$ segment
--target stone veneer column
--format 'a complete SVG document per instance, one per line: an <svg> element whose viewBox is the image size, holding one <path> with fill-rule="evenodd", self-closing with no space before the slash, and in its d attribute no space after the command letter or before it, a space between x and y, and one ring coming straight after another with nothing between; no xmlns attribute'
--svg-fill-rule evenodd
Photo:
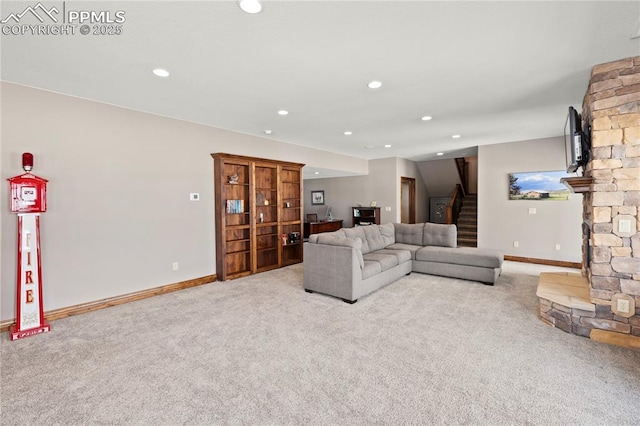
<svg viewBox="0 0 640 426"><path fill-rule="evenodd" d="M591 300L596 306L596 316L578 319L587 327L640 336L640 135L640 56L594 66L592 71L589 86L583 102L583 127L589 122L592 127L591 141L592 145L591 157L583 175L594 178L590 192L584 194L583 216L586 230L590 229L590 236L585 232L583 256L583 271L589 282ZM626 232L620 232L620 221L629 221L630 226ZM629 303L630 313L625 313L617 308Z"/></svg>

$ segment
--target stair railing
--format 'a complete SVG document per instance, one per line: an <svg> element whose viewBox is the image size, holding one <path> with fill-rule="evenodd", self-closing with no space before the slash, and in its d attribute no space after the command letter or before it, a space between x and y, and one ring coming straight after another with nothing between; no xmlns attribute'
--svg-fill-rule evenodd
<svg viewBox="0 0 640 426"><path fill-rule="evenodd" d="M457 165L458 174L462 184L463 196L466 196L466 192L468 191L468 164L463 156L455 159L456 167Z"/></svg>
<svg viewBox="0 0 640 426"><path fill-rule="evenodd" d="M447 210L446 216L447 224L457 224L458 217L462 206L462 200L464 196L464 189L460 184L456 184L456 186L453 191L448 205Z"/></svg>

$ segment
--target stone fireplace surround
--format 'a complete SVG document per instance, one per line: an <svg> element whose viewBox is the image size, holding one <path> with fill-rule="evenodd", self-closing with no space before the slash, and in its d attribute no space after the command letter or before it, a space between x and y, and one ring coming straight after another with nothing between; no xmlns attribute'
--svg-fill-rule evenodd
<svg viewBox="0 0 640 426"><path fill-rule="evenodd" d="M582 274L542 274L538 292L540 300L540 319L567 332L587 337L616 341L621 338L633 342L631 346L640 347L640 262L640 153L640 55L594 66L582 107L583 130L591 125L591 154L583 176L591 181L586 186L581 182L583 197L583 247Z"/></svg>

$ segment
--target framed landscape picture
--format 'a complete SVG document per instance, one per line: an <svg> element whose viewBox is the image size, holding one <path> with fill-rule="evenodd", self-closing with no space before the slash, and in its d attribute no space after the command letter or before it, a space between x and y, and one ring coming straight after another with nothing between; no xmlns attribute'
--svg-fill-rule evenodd
<svg viewBox="0 0 640 426"><path fill-rule="evenodd" d="M574 174L569 174L564 171L550 171L546 172L513 173L509 174L509 200L523 200L560 201L569 199L570 190L564 184L560 183L560 179L566 177L574 176Z"/></svg>

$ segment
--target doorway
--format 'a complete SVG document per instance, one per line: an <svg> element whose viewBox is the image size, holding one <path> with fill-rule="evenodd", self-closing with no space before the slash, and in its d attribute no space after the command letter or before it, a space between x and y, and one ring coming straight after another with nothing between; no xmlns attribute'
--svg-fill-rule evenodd
<svg viewBox="0 0 640 426"><path fill-rule="evenodd" d="M405 177L401 177L401 223L407 223L411 224L415 223L416 200L415 189L416 182L414 178Z"/></svg>

